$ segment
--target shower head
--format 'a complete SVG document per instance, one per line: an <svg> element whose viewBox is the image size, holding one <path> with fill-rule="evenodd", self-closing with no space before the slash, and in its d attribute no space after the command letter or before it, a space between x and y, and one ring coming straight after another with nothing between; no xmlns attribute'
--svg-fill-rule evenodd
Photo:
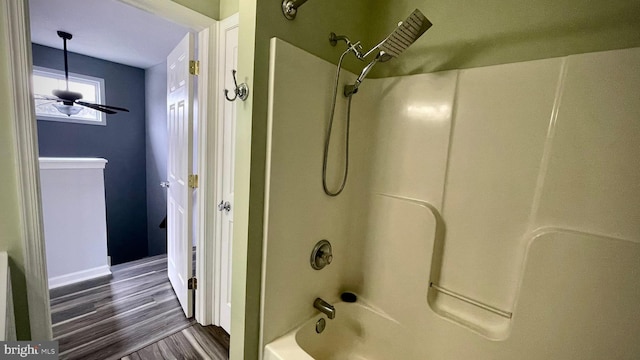
<svg viewBox="0 0 640 360"><path fill-rule="evenodd" d="M420 10L415 9L411 15L404 21L398 24L395 30L377 45L359 58L364 59L369 55L377 51L376 57L368 64L367 64L354 84L345 86L344 95L348 97L357 92L359 86L370 71L377 62L385 62L399 55L403 52L410 46L432 26L432 23L424 16Z"/></svg>
<svg viewBox="0 0 640 360"><path fill-rule="evenodd" d="M372 50L378 49L384 52L387 56L385 60L380 60L381 62L389 60L392 57L396 57L399 55L411 45L425 32L433 25L418 9L415 9L411 15L404 21L399 24L394 31L376 46Z"/></svg>

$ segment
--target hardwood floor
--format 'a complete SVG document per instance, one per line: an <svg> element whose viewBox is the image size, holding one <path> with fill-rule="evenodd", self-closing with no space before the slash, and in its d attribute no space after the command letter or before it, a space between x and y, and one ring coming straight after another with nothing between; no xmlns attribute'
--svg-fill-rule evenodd
<svg viewBox="0 0 640 360"><path fill-rule="evenodd" d="M220 335L225 336L225 332L219 328L224 334L216 334L216 327L209 326L205 327L195 323L194 325L137 351L122 358L124 360L189 359L228 359L228 335L226 345L219 341L216 341Z"/></svg>
<svg viewBox="0 0 640 360"><path fill-rule="evenodd" d="M123 264L112 266L112 276L96 279L51 290L51 307L54 339L59 342L60 359L228 359L229 336L220 328L212 326L202 327L192 319L186 319L168 280L166 254Z"/></svg>

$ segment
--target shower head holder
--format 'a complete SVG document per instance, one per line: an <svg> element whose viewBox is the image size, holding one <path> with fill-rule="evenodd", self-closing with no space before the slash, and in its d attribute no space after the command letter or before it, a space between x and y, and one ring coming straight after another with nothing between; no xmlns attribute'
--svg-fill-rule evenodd
<svg viewBox="0 0 640 360"><path fill-rule="evenodd" d="M360 42L352 43L347 36L343 35L337 35L333 32L331 32L329 38L329 43L335 47L339 41L344 41L348 48L348 51L353 52L358 59L363 60L362 53L362 46Z"/></svg>

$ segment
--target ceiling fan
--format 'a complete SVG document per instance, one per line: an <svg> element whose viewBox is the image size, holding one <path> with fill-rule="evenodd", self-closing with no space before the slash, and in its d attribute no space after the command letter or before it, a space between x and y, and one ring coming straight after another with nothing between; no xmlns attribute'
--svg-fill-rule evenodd
<svg viewBox="0 0 640 360"><path fill-rule="evenodd" d="M129 112L129 110L125 108L87 102L81 100L83 96L80 92L69 91L69 76L68 67L67 44L67 40L72 39L72 34L62 31L57 31L58 36L63 39L64 51L66 90L57 89L52 91L53 96L41 95L35 95L36 99L41 100L50 100L56 102L52 105L60 112L68 116L75 115L81 111L83 106L86 107L109 114L116 114L118 111ZM74 104L80 105L82 106L74 106Z"/></svg>

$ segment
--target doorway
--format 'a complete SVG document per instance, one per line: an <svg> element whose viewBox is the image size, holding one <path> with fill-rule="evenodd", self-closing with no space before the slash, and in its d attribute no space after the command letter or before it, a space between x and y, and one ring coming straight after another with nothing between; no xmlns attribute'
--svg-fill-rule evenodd
<svg viewBox="0 0 640 360"><path fill-rule="evenodd" d="M198 315L197 315L197 311L196 311L196 318ZM114 119L114 121L117 121L117 119ZM200 161L197 161L196 163L200 162ZM197 212L200 213L200 210ZM199 207L203 205L199 205ZM159 185L159 184L156 184L156 185ZM154 224L151 224L153 226ZM83 315L83 314L80 314L80 315ZM87 317L90 315L87 315ZM204 83L205 81L203 81ZM198 87L200 87L200 85ZM200 248L200 246L198 248ZM202 302L201 305L202 305ZM206 108L205 108L206 109ZM202 160L201 160L202 161ZM195 211L194 211L195 212ZM205 245L206 245L206 244ZM204 246L203 246L204 247ZM205 257L206 257L206 256ZM205 274L206 275L206 274ZM205 321L206 321L206 320Z"/></svg>

